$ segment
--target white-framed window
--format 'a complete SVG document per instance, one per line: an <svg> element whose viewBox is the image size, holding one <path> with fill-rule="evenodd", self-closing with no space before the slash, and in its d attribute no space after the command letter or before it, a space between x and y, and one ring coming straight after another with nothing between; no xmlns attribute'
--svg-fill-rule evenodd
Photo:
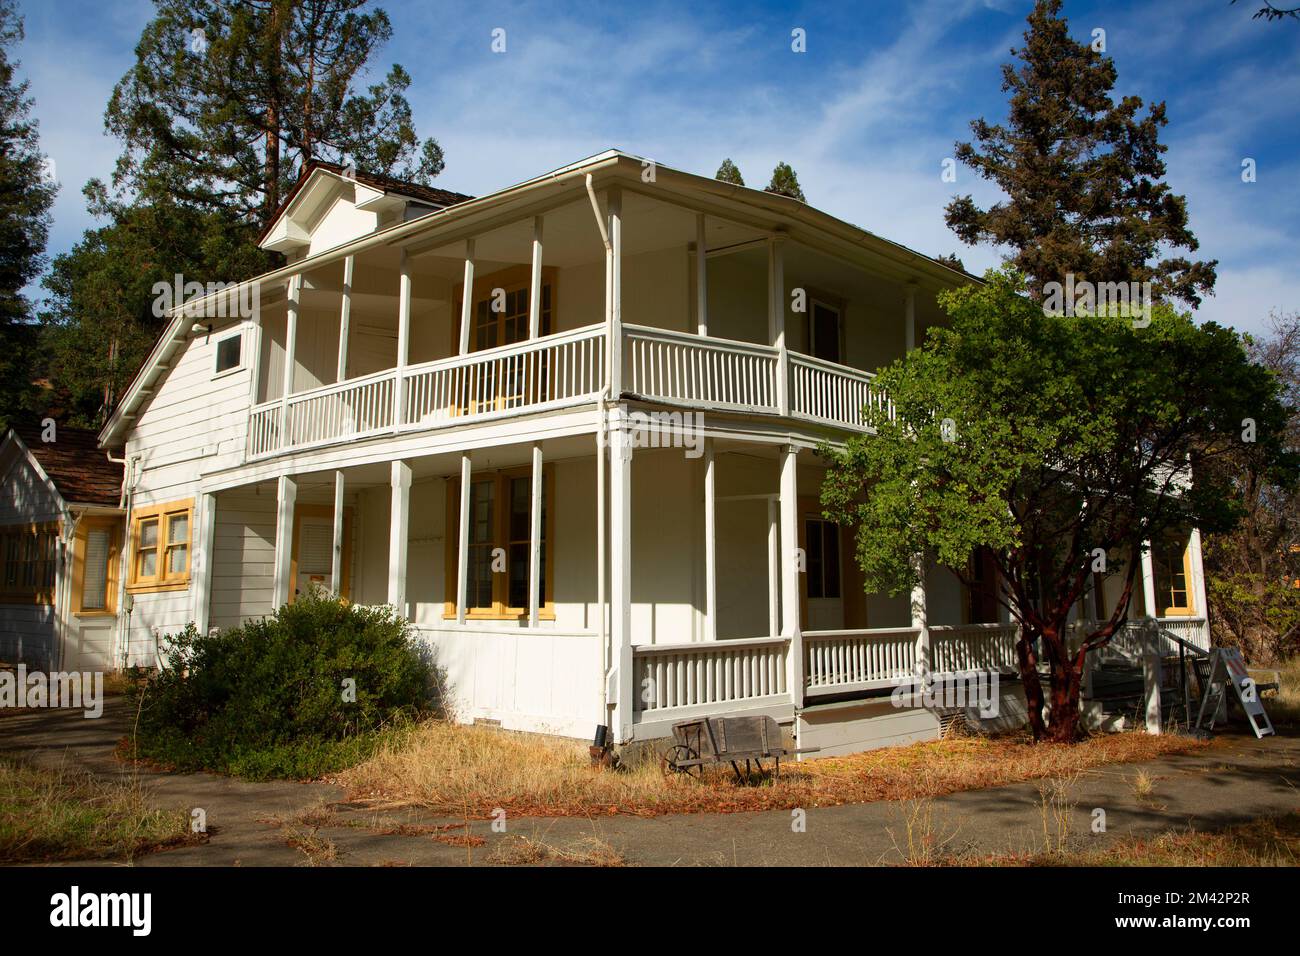
<svg viewBox="0 0 1300 956"><path fill-rule="evenodd" d="M244 366L244 338L242 329L217 339L215 345L215 357L213 377L225 375L241 370Z"/></svg>

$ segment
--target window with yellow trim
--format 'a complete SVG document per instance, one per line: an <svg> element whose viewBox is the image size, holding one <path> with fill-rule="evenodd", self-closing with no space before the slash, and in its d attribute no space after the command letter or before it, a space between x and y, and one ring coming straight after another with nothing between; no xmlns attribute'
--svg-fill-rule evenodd
<svg viewBox="0 0 1300 956"><path fill-rule="evenodd" d="M115 598L118 558L118 540L120 536L120 519L105 517L86 517L79 523L74 548L74 566L72 580L73 611L85 615L114 613Z"/></svg>
<svg viewBox="0 0 1300 956"><path fill-rule="evenodd" d="M191 499L140 509L134 512L132 519L132 555L129 588L139 590L181 588L188 586L190 567L190 553L193 503Z"/></svg>
<svg viewBox="0 0 1300 956"><path fill-rule="evenodd" d="M470 487L466 597L466 616L478 619L517 619L527 616L529 599L532 469L525 468L472 476ZM554 487L552 470L544 467L541 524L539 615L553 619L553 577L549 555L554 533ZM453 482L448 497L447 572L447 595L457 594L459 531L459 482ZM445 602L445 617L456 617L457 605L454 599Z"/></svg>
<svg viewBox="0 0 1300 956"><path fill-rule="evenodd" d="M58 556L58 525L29 526L0 528L0 599L12 603L29 603L49 605L54 603L55 578Z"/></svg>
<svg viewBox="0 0 1300 956"><path fill-rule="evenodd" d="M1152 559L1158 616L1188 616L1196 613L1191 587L1192 577L1190 565L1189 542L1187 536L1169 534L1152 547Z"/></svg>

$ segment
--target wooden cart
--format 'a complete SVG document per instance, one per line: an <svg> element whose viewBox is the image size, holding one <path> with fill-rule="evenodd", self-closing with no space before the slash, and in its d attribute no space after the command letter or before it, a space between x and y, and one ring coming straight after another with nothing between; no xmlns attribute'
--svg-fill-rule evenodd
<svg viewBox="0 0 1300 956"><path fill-rule="evenodd" d="M774 775L779 776L781 757L795 754L814 752L820 748L789 750L783 746L781 732L776 720L770 716L721 716L681 721L673 725L674 743L661 755L665 772L701 776L703 766L712 763L730 762L738 781L743 782L751 773L751 760L761 773L764 769L761 760L766 759L774 760ZM743 775L739 765L742 759L746 765Z"/></svg>

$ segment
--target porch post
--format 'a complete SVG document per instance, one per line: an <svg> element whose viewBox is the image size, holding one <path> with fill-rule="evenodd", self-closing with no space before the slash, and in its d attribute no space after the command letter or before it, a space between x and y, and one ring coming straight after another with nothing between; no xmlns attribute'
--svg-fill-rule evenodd
<svg viewBox="0 0 1300 956"><path fill-rule="evenodd" d="M780 610L782 580L780 552L780 516L779 497L774 496L767 499L768 523L768 615L769 619L768 632L770 636L782 635Z"/></svg>
<svg viewBox="0 0 1300 956"><path fill-rule="evenodd" d="M777 236L769 240L768 248L769 294L769 329L770 343L778 349L778 361L776 375L776 396L779 415L788 417L790 410L788 393L789 371L789 357L786 340L785 319L786 314L784 272L784 236Z"/></svg>
<svg viewBox="0 0 1300 956"><path fill-rule="evenodd" d="M1154 573L1153 560L1150 541L1144 541L1141 559L1141 572L1145 611L1147 617L1158 618L1159 614L1156 595Z"/></svg>
<svg viewBox="0 0 1300 956"><path fill-rule="evenodd" d="M698 335L703 336L708 336L707 297L707 267L705 215L701 213L696 216L696 277L697 317Z"/></svg>
<svg viewBox="0 0 1300 956"><path fill-rule="evenodd" d="M542 277L543 239L543 217L539 215L534 218L534 236L532 241L529 304L529 340L538 338L540 334L540 320Z"/></svg>
<svg viewBox="0 0 1300 956"><path fill-rule="evenodd" d="M348 350L350 331L351 294L354 271L354 257L350 255L345 258L339 332L339 339L336 381L341 383L347 379Z"/></svg>
<svg viewBox="0 0 1300 956"><path fill-rule="evenodd" d="M610 509L611 623L611 642L617 659L614 722L620 742L627 743L633 738L636 688L634 682L631 619L632 550L631 545L631 471L633 450L621 409L611 411Z"/></svg>
<svg viewBox="0 0 1300 956"><path fill-rule="evenodd" d="M196 536L196 546L194 550L192 592L193 609L192 616L199 635L208 633L210 616L210 598L216 515L216 494L202 494L199 503L199 512L195 526Z"/></svg>
<svg viewBox="0 0 1300 956"><path fill-rule="evenodd" d="M798 551L797 447L788 444L782 450L780 477L780 531L782 542L781 594L782 634L790 640L787 661L787 688L795 708L802 707L804 699L804 668L802 634L799 615L800 573L802 564Z"/></svg>
<svg viewBox="0 0 1300 956"><path fill-rule="evenodd" d="M249 359L248 366L250 371L249 388L249 407L259 404L259 390L261 374L261 345L262 329L260 307L254 310L253 315L249 317L250 329L245 341L245 345L249 350ZM260 302L260 285L257 290L255 301Z"/></svg>
<svg viewBox="0 0 1300 956"><path fill-rule="evenodd" d="M1194 528L1190 533L1189 543L1190 561L1193 581L1189 583L1193 590L1196 615L1207 620L1207 628L1205 634L1208 640L1208 604L1203 566L1202 545L1201 535L1198 528Z"/></svg>
<svg viewBox="0 0 1300 956"><path fill-rule="evenodd" d="M291 444L288 432L288 402L293 389L297 328L299 309L299 299L302 279L301 274L294 274L289 280L286 313L286 336L283 373L280 418L280 439L279 446L282 451Z"/></svg>
<svg viewBox="0 0 1300 956"><path fill-rule="evenodd" d="M916 347L915 306L916 285L910 282L905 289L905 349L908 353Z"/></svg>
<svg viewBox="0 0 1300 956"><path fill-rule="evenodd" d="M272 604L277 609L288 603L293 592L292 571L292 542L296 496L296 480L288 475L281 475L278 480L277 491L277 518L275 544L275 557Z"/></svg>
<svg viewBox="0 0 1300 956"><path fill-rule="evenodd" d="M470 331L473 303L475 240L469 237L466 241L466 255L464 267L463 291L461 309L461 320L459 340L459 354L463 356L469 353Z"/></svg>
<svg viewBox="0 0 1300 956"><path fill-rule="evenodd" d="M407 461L398 460L391 463L391 495L389 569L387 603L393 606L400 617L407 617L406 602L406 585L411 474L411 467Z"/></svg>
<svg viewBox="0 0 1300 956"><path fill-rule="evenodd" d="M543 589L541 578L541 556L543 489L543 454L540 442L535 442L532 447L531 504L530 509L529 596L528 611L530 628L537 628L539 621L539 598Z"/></svg>
<svg viewBox="0 0 1300 956"><path fill-rule="evenodd" d="M705 479L704 483L705 565L705 641L716 641L718 624L717 617L716 506L716 464L713 439L705 438L704 450Z"/></svg>
<svg viewBox="0 0 1300 956"><path fill-rule="evenodd" d="M607 204L611 250L609 278L609 303L610 317L609 338L610 372L609 380L611 397L617 401L622 393L623 359L623 337L621 307L621 283L622 233L621 188L612 185L607 192Z"/></svg>
<svg viewBox="0 0 1300 956"><path fill-rule="evenodd" d="M332 539L332 551L330 589L335 596L342 596L342 570L344 557L343 550L345 477L343 471L337 469L335 476Z"/></svg>
<svg viewBox="0 0 1300 956"><path fill-rule="evenodd" d="M457 625L465 625L468 581L468 548L471 483L471 454L467 451L462 453L461 460L460 493L458 522L457 577L457 594L455 600Z"/></svg>
<svg viewBox="0 0 1300 956"><path fill-rule="evenodd" d="M919 577L910 594L910 626L918 631L915 655L915 671L917 676L924 677L929 675L932 665L931 637L928 625L926 586L926 561L924 553L913 557L913 564Z"/></svg>
<svg viewBox="0 0 1300 956"><path fill-rule="evenodd" d="M393 407L392 426L394 431L401 428L404 402L404 375L409 355L411 296L411 270L409 253L404 247L401 253L399 291L398 335L396 369L393 390Z"/></svg>

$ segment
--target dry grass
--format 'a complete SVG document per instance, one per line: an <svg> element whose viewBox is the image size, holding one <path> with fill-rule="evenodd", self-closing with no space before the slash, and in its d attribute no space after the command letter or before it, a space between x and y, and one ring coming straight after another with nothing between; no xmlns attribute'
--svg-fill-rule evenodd
<svg viewBox="0 0 1300 956"><path fill-rule="evenodd" d="M1284 816L1265 818L1219 831L1171 830L1151 838L1123 838L1104 848L1092 850L1077 849L1062 852L977 858L955 857L943 861L955 865L1020 866L1141 866L1208 867L1246 866L1293 867L1300 864L1300 813L1294 812Z"/></svg>
<svg viewBox="0 0 1300 956"><path fill-rule="evenodd" d="M347 788L352 799L374 807L419 806L443 815L466 819L486 819L499 807L512 816L590 816L624 814L651 816L668 813L725 812L816 807L887 800L916 800L1032 779L1067 776L1106 764L1147 761L1166 754L1194 751L1208 745L1188 738L1131 733L1097 736L1077 745L1033 744L1024 736L960 737L784 766L779 781L768 777L748 786L735 783L728 768L710 768L703 780L663 775L655 759L616 771L591 768L584 745L569 740L433 721L412 728L365 762L338 775L335 780Z"/></svg>
<svg viewBox="0 0 1300 956"><path fill-rule="evenodd" d="M101 859L128 861L153 850L202 839L190 833L188 815L182 810L159 810L151 807L148 794L134 778L104 780L83 772L35 767L0 756L0 861L7 864L70 860Z"/></svg>
<svg viewBox="0 0 1300 956"><path fill-rule="evenodd" d="M624 857L608 843L595 837L588 837L566 846L557 846L538 839L515 835L506 837L497 843L487 861L492 864L510 866L542 865L547 864L570 866L601 867L620 867L626 865Z"/></svg>
<svg viewBox="0 0 1300 956"><path fill-rule="evenodd" d="M1276 668L1280 673L1280 690L1275 693L1271 692L1261 695L1261 700L1273 724L1279 727L1300 727L1300 656ZM1261 672L1256 671L1251 675L1262 681L1266 679Z"/></svg>

